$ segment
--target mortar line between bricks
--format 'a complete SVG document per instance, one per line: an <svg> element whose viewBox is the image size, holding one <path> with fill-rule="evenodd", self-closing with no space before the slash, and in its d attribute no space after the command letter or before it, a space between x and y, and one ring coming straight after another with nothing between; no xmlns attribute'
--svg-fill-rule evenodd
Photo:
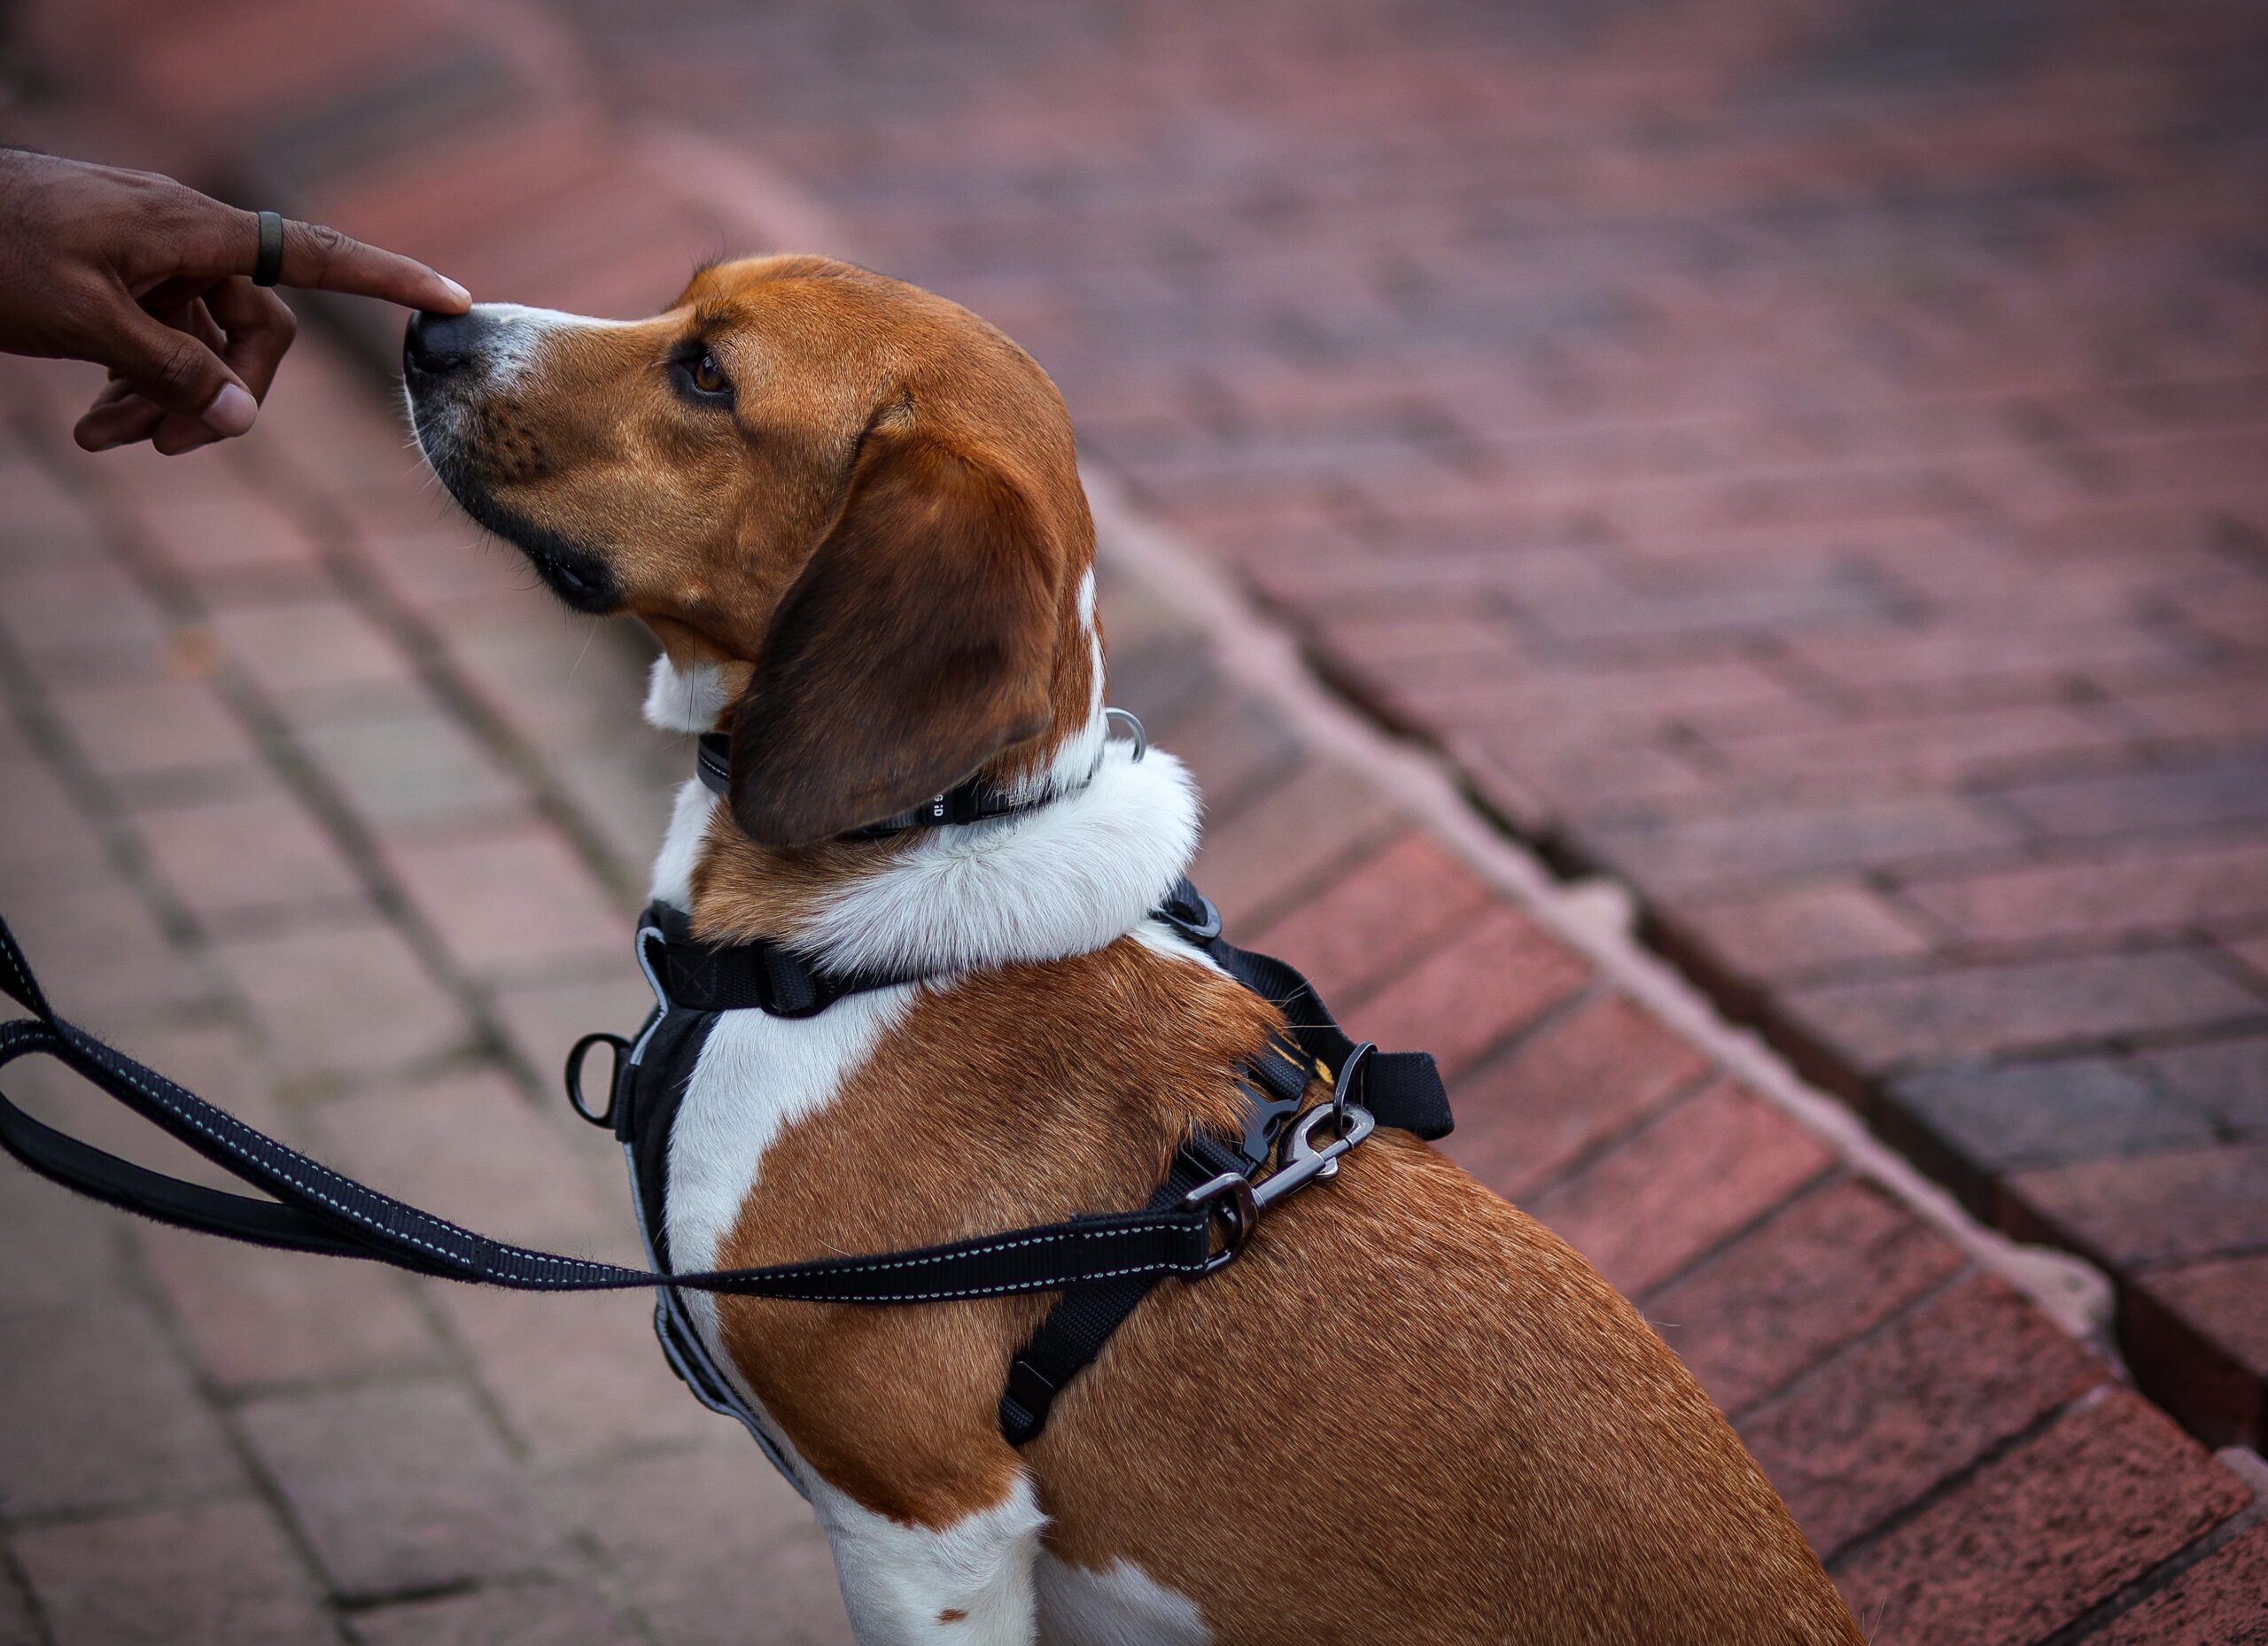
<svg viewBox="0 0 2268 1646"><path fill-rule="evenodd" d="M2181 1576L2254 1526L2268 1512L2268 1499L2256 1495L2250 1504L2215 1526L2041 1642L2038 1646L2073 1646L2178 1581Z"/></svg>
<svg viewBox="0 0 2268 1646"><path fill-rule="evenodd" d="M1964 1262L1927 1285L1880 1319L1849 1338L1839 1339L1829 1353L1783 1378L1779 1384L1744 1402L1737 1412L1728 1410L1726 1416L1737 1428L1742 1422L1762 1414L1768 1408L1798 1395L1807 1386L1833 1371L1845 1357L1883 1338L1961 1285L1988 1272L1972 1262ZM2105 1363L2104 1371L2106 1378L2117 1383L2117 1368ZM1811 1192L1818 1192L1832 1184L1823 1184Z"/></svg>
<svg viewBox="0 0 2268 1646"><path fill-rule="evenodd" d="M426 932L408 898L384 867L383 858L352 809L300 750L295 733L257 684L234 669L215 677L216 694L252 734L259 753L285 787L336 839L382 916L403 934L431 975L472 1016L485 1053L506 1062L524 1098L535 1083L488 1013L485 994L457 974L437 936ZM294 1392L269 1387L229 1399L206 1377L136 1246L125 1269L149 1303L229 1441L254 1491L273 1510L337 1628L349 1599L332 1588L301 1526L241 1432L239 1411L260 1398L291 1398ZM350 1379L312 1380L296 1392L311 1394L346 1386L377 1386L414 1382L446 1382L462 1390L477 1407L516 1468L532 1476L533 1462L501 1403L478 1373L475 1358L428 1287L412 1285L408 1294L443 1355L440 1367L388 1371ZM103 524L105 548L172 619L205 620L203 602L192 586L174 578L150 559L106 493L85 500ZM562 1535L610 1580L608 1592L649 1640L652 1628L630 1603L605 1550L579 1527L561 1526ZM183 912L168 936L202 959L208 944L200 927ZM145 901L171 903L153 875L134 876L136 890ZM123 811L111 804L109 823L140 856ZM371 1605L431 1596L422 1593L371 1597ZM84 765L58 727L53 734L75 766ZM21 672L0 639L0 669ZM378 1085L398 1081L409 1070L369 1078ZM309 1118L320 1133L323 1119L318 1105ZM86 811L86 796L74 795Z"/></svg>
<svg viewBox="0 0 2268 1646"><path fill-rule="evenodd" d="M1692 1277L1722 1254L1759 1231L1768 1223L1829 1190L1838 1183L1850 1181L1847 1166L1837 1159L1798 1183L1780 1199L1757 1211L1709 1245L1646 1285L1643 1293L1628 1300L1644 1314L1651 1301ZM1634 1132L1651 1129L1666 1119L1670 1109L1665 1106L1632 1129ZM1860 1341L1867 1333L1845 1341ZM1674 1327L1682 1322L1668 1322Z"/></svg>
<svg viewBox="0 0 2268 1646"><path fill-rule="evenodd" d="M9 1519L11 1539L19 1529L91 1525L124 1517L243 1502L248 1497L262 1505L296 1562L307 1594L317 1600L342 1646L349 1641L336 1611L336 1598L314 1547L277 1482L266 1469L244 1431L238 1410L245 1401L232 1401L208 1372L171 1300L151 1273L140 1236L141 1224L119 1228L115 1234L120 1257L118 1270L128 1295L142 1306L222 1437L222 1442L239 1470L242 1481L183 1495L164 1494L153 1498Z"/></svg>
<svg viewBox="0 0 2268 1646"><path fill-rule="evenodd" d="M29 1621L35 1638L35 1646L56 1646L56 1636L44 1603L30 1581L14 1546L12 1524L7 1534L0 1537L0 1583L15 1596L21 1615Z"/></svg>
<svg viewBox="0 0 2268 1646"><path fill-rule="evenodd" d="M431 688L445 706L527 790L540 816L561 828L577 854L628 913L639 891L623 865L607 849L600 834L560 788L540 752L528 745L478 694L435 629L373 574L360 555L334 547L341 540L361 540L355 524L302 476L294 473L296 500L315 544L317 557L354 609L368 617L400 646L423 682Z"/></svg>
<svg viewBox="0 0 2268 1646"><path fill-rule="evenodd" d="M1982 1471L2027 1446L2070 1417L2091 1409L2128 1386L2111 1382L2097 1384L2040 1415L2019 1429L2003 1436L1873 1524L1822 1555L1822 1563L1832 1570L1890 1538L1956 1492Z"/></svg>

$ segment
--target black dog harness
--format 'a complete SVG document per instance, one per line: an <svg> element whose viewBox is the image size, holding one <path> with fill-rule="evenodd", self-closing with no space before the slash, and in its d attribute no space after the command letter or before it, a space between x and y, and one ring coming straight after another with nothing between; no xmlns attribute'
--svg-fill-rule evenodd
<svg viewBox="0 0 2268 1646"><path fill-rule="evenodd" d="M668 1361L703 1404L740 1418L781 1471L802 1487L778 1440L711 1356L686 1306L688 1291L860 1305L905 1305L1042 1292L1063 1295L1008 1366L999 1413L1003 1434L1018 1445L1039 1433L1053 1399L1162 1277L1197 1278L1234 1261L1270 1206L1307 1184L1336 1174L1338 1160L1382 1123L1433 1139L1450 1130L1449 1106L1430 1054L1379 1052L1348 1039L1304 978L1285 963L1226 943L1214 906L1184 878L1153 914L1232 977L1282 1008L1287 1029L1239 1071L1249 1109L1242 1136L1191 1137L1145 1206L917 1248L746 1269L674 1273L664 1216L669 1135L703 1045L722 1012L755 1009L784 1018L812 1017L848 995L926 980L916 976L827 971L777 943L717 946L694 941L684 912L656 903L640 921L636 951L658 1002L634 1042L601 1032L578 1041L566 1063L567 1094L579 1114L614 1131L628 1154L635 1207L654 1268L644 1269L534 1250L486 1238L350 1179L239 1121L56 1014L8 928L0 920L0 989L32 1015L0 1025L0 1067L33 1052L50 1056L271 1200L232 1193L137 1166L48 1126L0 1096L0 1146L51 1182L157 1221L259 1245L375 1260L419 1274L534 1291L657 1289L656 1330ZM610 1046L616 1063L603 1108L586 1099L582 1065L596 1044ZM1301 1110L1310 1075L1332 1081L1333 1098ZM979 796L990 816L1027 809Z"/></svg>

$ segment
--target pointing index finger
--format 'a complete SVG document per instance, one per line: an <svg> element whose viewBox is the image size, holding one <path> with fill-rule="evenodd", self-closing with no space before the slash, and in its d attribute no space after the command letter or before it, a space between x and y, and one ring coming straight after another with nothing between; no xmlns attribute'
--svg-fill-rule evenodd
<svg viewBox="0 0 2268 1646"><path fill-rule="evenodd" d="M470 307L470 295L462 287L413 259L362 243L326 225L284 219L280 285L377 298L411 308L455 314ZM258 218L247 212L243 273L252 273L258 252Z"/></svg>

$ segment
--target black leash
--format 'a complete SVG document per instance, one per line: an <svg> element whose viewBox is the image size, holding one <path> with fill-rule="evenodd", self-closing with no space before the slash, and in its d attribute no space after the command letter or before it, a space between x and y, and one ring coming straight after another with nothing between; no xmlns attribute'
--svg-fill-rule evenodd
<svg viewBox="0 0 2268 1646"><path fill-rule="evenodd" d="M254 1129L54 1013L6 923L0 921L0 989L34 1014L0 1025L0 1068L26 1055L47 1054L240 1180L276 1198L268 1201L173 1177L112 1155L38 1121L0 1095L0 1145L34 1171L67 1188L152 1220L249 1243L377 1261L420 1274L524 1290L587 1291L675 1286L735 1295L886 1306L1049 1291L1109 1279L1203 1274L1213 1257L1214 1209L1205 1202L1078 1218L920 1248L750 1269L669 1274L539 1251L485 1237L355 1182Z"/></svg>
<svg viewBox="0 0 2268 1646"><path fill-rule="evenodd" d="M663 1290L656 1326L671 1364L706 1405L740 1417L792 1480L784 1456L711 1359L679 1302L680 1290L837 1303L897 1305L1050 1291L1063 1294L1012 1360L998 1412L1004 1436L1019 1446L1040 1433L1054 1400L1163 1277L1209 1274L1240 1254L1267 1206L1337 1169L1337 1161L1381 1123L1437 1139L1453 1124L1445 1091L1429 1053L1383 1053L1345 1035L1307 979L1284 961L1228 943L1216 907L1184 877L1154 912L1232 978L1284 1011L1284 1037L1246 1060L1247 1123L1240 1138L1191 1137L1141 1211L1093 1215L920 1248L750 1269L671 1273L661 1224L669 1129L706 1025L722 1012L754 1009L787 1018L812 1016L848 995L922 980L894 974L830 972L778 943L711 945L695 939L684 912L657 903L641 918L636 946L659 1003L637 1045L603 1032L579 1040L567 1060L566 1091L579 1114L614 1130L631 1152L634 1200L656 1269L643 1269L537 1251L489 1238L365 1186L263 1134L55 1014L5 922L0 920L0 988L35 1015L0 1025L0 1068L26 1054L47 1054L273 1200L257 1199L169 1176L97 1149L30 1116L0 1094L0 1145L43 1176L105 1203L170 1224L259 1245L382 1262L415 1273L531 1291ZM594 1108L583 1090L583 1066L591 1046L611 1045L616 1064L605 1109ZM1314 1076L1333 1082L1333 1099L1301 1111Z"/></svg>

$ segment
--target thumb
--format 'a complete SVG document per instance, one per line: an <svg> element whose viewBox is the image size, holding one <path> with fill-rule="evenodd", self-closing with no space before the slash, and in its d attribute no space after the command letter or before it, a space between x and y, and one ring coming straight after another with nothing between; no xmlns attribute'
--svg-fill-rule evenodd
<svg viewBox="0 0 2268 1646"><path fill-rule="evenodd" d="M135 304L120 299L88 353L165 411L192 418L222 436L240 435L251 429L257 414L257 401L214 351L195 337L158 320Z"/></svg>

